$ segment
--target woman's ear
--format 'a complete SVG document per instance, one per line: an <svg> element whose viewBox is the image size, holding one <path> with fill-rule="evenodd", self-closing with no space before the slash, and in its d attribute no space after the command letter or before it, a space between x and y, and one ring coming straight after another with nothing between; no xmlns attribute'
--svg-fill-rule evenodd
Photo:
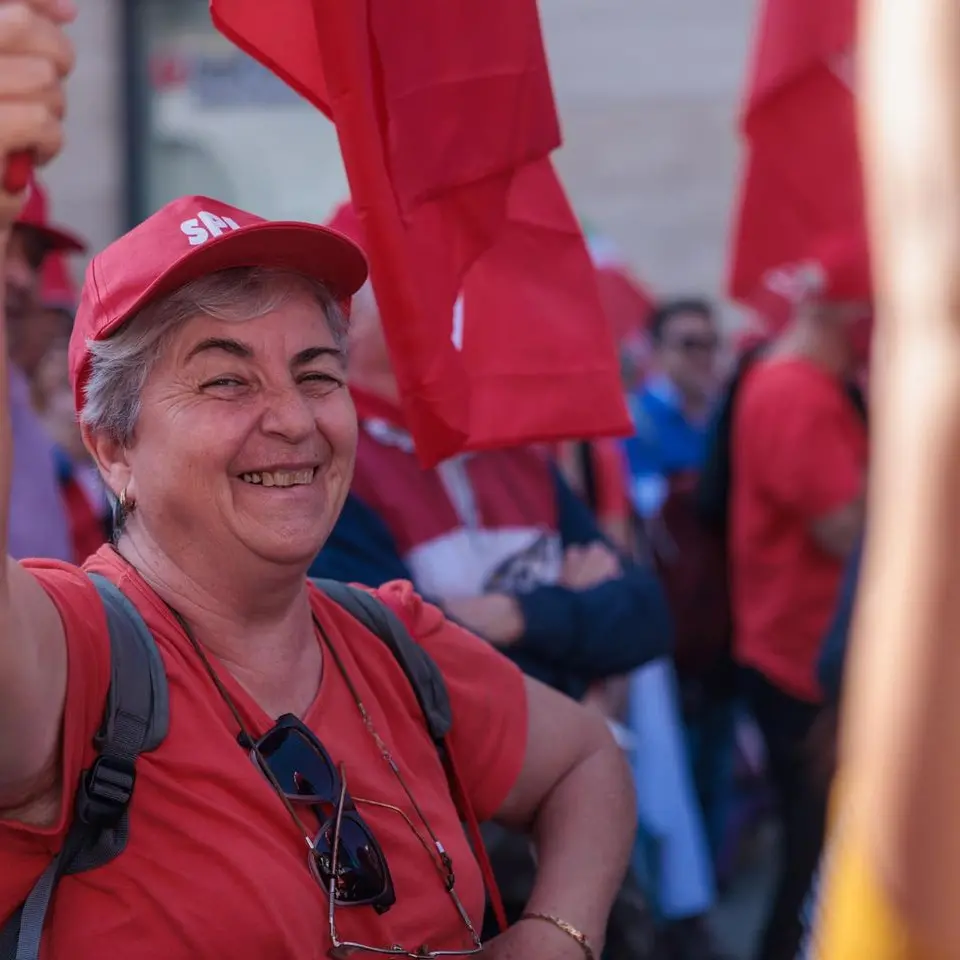
<svg viewBox="0 0 960 960"><path fill-rule="evenodd" d="M134 492L131 488L132 473L127 457L127 448L104 431L93 432L85 423L80 426L84 445L95 462L106 484L115 497L119 497L122 491L127 490L130 495Z"/></svg>

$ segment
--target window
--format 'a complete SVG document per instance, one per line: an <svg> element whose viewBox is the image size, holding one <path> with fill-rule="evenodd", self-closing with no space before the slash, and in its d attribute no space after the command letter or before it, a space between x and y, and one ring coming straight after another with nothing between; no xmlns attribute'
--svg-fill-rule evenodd
<svg viewBox="0 0 960 960"><path fill-rule="evenodd" d="M137 0L130 6L126 48L129 101L128 118L128 165L131 182L127 213L132 225L179 195L194 194L211 196L269 218L322 221L348 193L334 126L321 113L219 34L210 19L207 0Z"/></svg>

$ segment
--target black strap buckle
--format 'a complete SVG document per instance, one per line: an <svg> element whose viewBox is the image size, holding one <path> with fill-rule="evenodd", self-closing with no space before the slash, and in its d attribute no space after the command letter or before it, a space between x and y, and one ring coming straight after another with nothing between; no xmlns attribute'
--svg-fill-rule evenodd
<svg viewBox="0 0 960 960"><path fill-rule="evenodd" d="M101 755L81 779L76 798L76 815L82 822L98 828L115 826L121 819L131 800L136 777L135 765L130 759L106 755Z"/></svg>

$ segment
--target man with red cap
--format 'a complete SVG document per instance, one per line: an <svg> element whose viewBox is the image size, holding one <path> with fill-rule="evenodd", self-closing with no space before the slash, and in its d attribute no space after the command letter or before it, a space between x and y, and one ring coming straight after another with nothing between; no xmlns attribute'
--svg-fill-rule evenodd
<svg viewBox="0 0 960 960"><path fill-rule="evenodd" d="M816 865L823 834L826 805L825 785L814 775L806 754L810 731L823 708L823 694L815 672L820 647L839 596L845 563L862 535L868 445L864 410L848 386L865 361L870 325L870 283L867 257L855 249L825 248L808 260L770 273L769 287L791 304L790 317L780 334L742 376L732 408L730 550L736 657L743 669L743 691L765 741L769 777L778 796L782 823L780 873L777 890L755 960L793 960L800 937L800 909Z"/></svg>
<svg viewBox="0 0 960 960"><path fill-rule="evenodd" d="M86 244L78 237L50 221L48 197L42 185L35 178L30 185L27 201L14 229L9 253L5 292L8 330L8 346L12 360L28 377L32 377L51 341L60 333L69 334L69 329L63 331L61 322L54 325L42 316L43 309L56 307L74 309L75 303L68 302L72 294L72 286L65 262L65 255L85 252Z"/></svg>
<svg viewBox="0 0 960 960"><path fill-rule="evenodd" d="M34 179L30 185L27 201L10 235L5 274L5 300L9 358L9 388L14 451L9 534L9 551L14 558L43 557L72 560L75 553L61 490L53 443L32 407L29 382L51 342L51 333L39 316L41 271L49 255L84 251L84 245L77 237L49 223L47 197L39 183Z"/></svg>

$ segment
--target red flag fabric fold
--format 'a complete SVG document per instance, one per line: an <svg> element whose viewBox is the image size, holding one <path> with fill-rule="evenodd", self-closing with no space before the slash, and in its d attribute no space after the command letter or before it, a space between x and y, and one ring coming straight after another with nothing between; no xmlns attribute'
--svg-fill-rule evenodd
<svg viewBox="0 0 960 960"><path fill-rule="evenodd" d="M618 374L612 329L605 314L595 266L585 246L579 226L549 160L527 166L513 178L504 227L498 240L467 272L455 309L451 337L460 353L471 396L469 449L487 449L539 441L628 433L631 429ZM328 224L364 245L367 237L355 210L346 203Z"/></svg>
<svg viewBox="0 0 960 960"><path fill-rule="evenodd" d="M870 300L871 292L853 86L856 0L763 0L753 61L741 123L746 146L738 214L734 228L729 283L731 297L758 305L768 298L771 287L779 285L783 296L785 276L791 289L847 300Z"/></svg>
<svg viewBox="0 0 960 960"><path fill-rule="evenodd" d="M276 8L257 0L210 0L214 22L227 37L278 74L334 120L406 417L421 459L428 465L461 450L557 437L571 405L567 398L558 409L562 382L570 395L598 389L591 417L579 416L587 435L626 430L626 411L609 399L618 386L615 350L605 328L584 242L548 158L561 141L535 0L415 0L399 5L389 0L356 0L333 3L291 0ZM604 369L612 382L605 391L597 384ZM563 320L555 317L562 300Z"/></svg>

